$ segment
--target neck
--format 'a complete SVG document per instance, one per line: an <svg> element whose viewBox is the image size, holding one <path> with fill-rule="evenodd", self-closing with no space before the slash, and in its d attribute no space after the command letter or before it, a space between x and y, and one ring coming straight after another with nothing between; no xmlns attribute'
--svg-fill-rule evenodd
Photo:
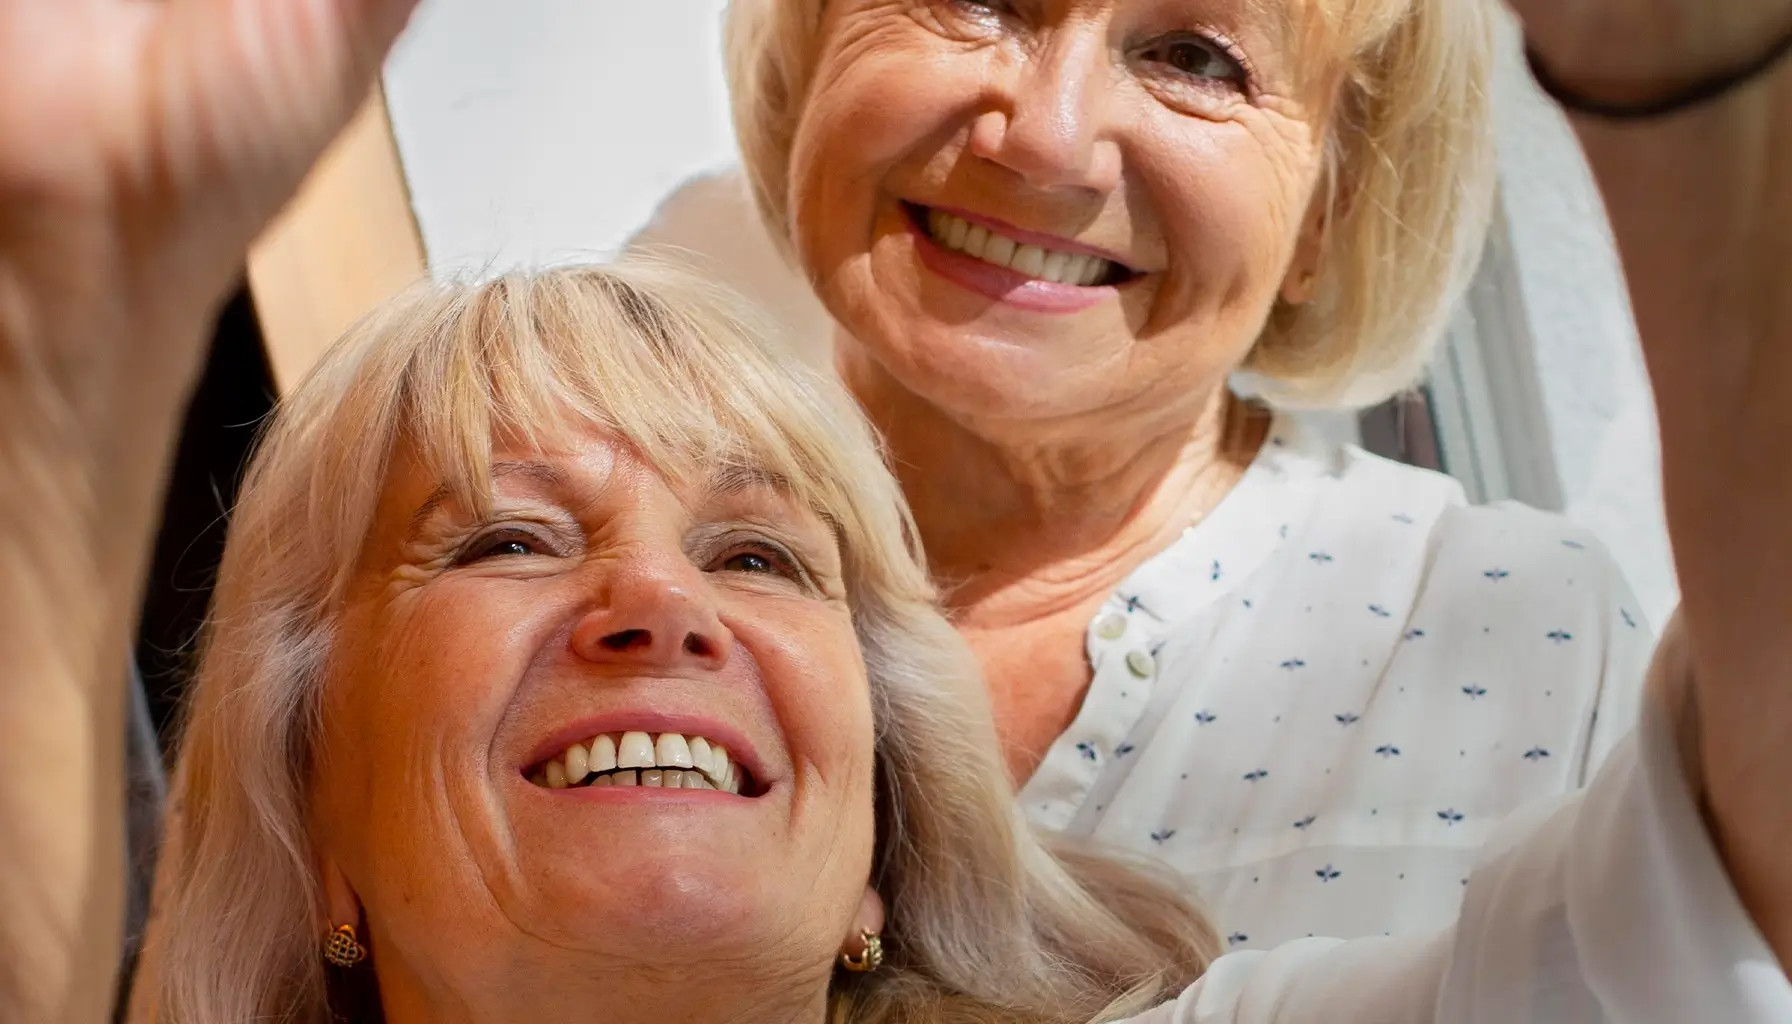
<svg viewBox="0 0 1792 1024"><path fill-rule="evenodd" d="M1168 546L1221 501L1243 475L1267 434L1269 415L1232 397L1222 384L1170 416L1036 423L966 423L951 417L905 389L849 343L841 346L841 373L886 440L895 470L911 503L933 572L962 628L996 629L1038 621L1105 597L1139 565Z"/></svg>
<svg viewBox="0 0 1792 1024"><path fill-rule="evenodd" d="M566 963L514 965L476 993L456 987L453 992L396 971L381 972L379 997L387 1024L491 1024L498 1021L575 1021L601 1018L607 1024L664 1024L668 1022L703 1022L707 1024L822 1024L826 1021L828 977L815 978L811 969L789 978L735 963L682 963L666 966L631 964L611 969L597 967L582 959L572 970Z"/></svg>

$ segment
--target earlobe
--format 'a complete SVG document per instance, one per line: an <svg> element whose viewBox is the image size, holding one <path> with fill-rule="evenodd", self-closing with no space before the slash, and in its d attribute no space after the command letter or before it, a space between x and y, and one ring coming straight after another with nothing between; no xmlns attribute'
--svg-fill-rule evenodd
<svg viewBox="0 0 1792 1024"><path fill-rule="evenodd" d="M320 858L319 870L325 910L329 917L325 930L333 930L342 925L358 925L361 917L361 905L352 885L334 860L326 856Z"/></svg>
<svg viewBox="0 0 1792 1024"><path fill-rule="evenodd" d="M1314 297L1325 253L1331 217L1331 189L1322 188L1316 191L1303 222L1293 255L1279 293L1282 303L1292 306L1304 305Z"/></svg>
<svg viewBox="0 0 1792 1024"><path fill-rule="evenodd" d="M881 936L885 926L885 908L881 896L868 885L854 919L852 930L843 943L837 958L840 966L849 971L857 973L876 972L884 963L884 950Z"/></svg>

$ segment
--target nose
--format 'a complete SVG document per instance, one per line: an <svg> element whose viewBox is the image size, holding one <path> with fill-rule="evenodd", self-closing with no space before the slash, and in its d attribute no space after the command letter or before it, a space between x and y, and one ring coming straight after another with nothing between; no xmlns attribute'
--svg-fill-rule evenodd
<svg viewBox="0 0 1792 1024"><path fill-rule="evenodd" d="M1120 171L1120 154L1117 144L1109 137L1111 96L1106 45L1097 33L1064 31L1034 61L1020 64L1013 74L1006 101L973 123L970 145L973 154L1015 172L1025 183L1037 189L1076 188L1105 193L1117 187Z"/></svg>
<svg viewBox="0 0 1792 1024"><path fill-rule="evenodd" d="M716 671L726 666L735 638L721 620L703 573L687 563L643 557L625 557L612 564L600 604L586 612L575 626L570 643L574 654L589 663L646 669Z"/></svg>

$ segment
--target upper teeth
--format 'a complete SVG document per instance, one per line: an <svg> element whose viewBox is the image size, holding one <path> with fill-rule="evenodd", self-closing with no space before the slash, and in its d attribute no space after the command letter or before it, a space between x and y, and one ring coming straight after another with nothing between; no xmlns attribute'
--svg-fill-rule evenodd
<svg viewBox="0 0 1792 1024"><path fill-rule="evenodd" d="M927 216L928 231L933 240L947 248L997 266L1008 268L1027 276L1057 283L1091 287L1109 276L1116 265L1101 257L1053 250L1021 242L939 210L929 210Z"/></svg>
<svg viewBox="0 0 1792 1024"><path fill-rule="evenodd" d="M539 786L556 789L586 785L710 789L739 794L742 788L743 772L730 758L725 747L702 737L663 732L656 737L639 731L599 735L588 742L571 745L562 755L542 766L529 780Z"/></svg>

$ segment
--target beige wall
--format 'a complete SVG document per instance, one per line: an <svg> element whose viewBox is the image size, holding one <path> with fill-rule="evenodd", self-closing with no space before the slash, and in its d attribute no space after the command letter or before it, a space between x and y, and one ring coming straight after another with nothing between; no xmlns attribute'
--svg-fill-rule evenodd
<svg viewBox="0 0 1792 1024"><path fill-rule="evenodd" d="M426 264L382 93L376 91L356 119L331 148L293 202L250 251L249 279L279 391L287 392L337 336L375 305L423 276Z"/></svg>

